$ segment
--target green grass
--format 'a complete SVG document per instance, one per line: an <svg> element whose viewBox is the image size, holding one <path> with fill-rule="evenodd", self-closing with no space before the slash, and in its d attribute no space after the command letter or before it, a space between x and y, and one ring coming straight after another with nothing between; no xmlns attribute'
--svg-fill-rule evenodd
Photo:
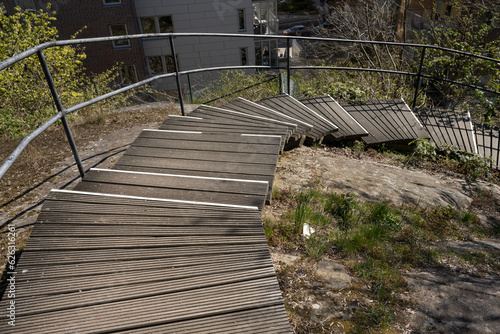
<svg viewBox="0 0 500 334"><path fill-rule="evenodd" d="M342 259L356 275L366 281L370 288L371 298L376 301L371 309L356 312L356 332L362 332L372 327L387 328L394 319L394 311L401 301L398 297L407 287L401 273L405 269L439 265L440 259L447 255L445 250L432 246L446 240L460 240L494 234L491 228L481 225L477 216L471 210L460 210L450 207L423 208L417 205L394 205L388 202L366 203L353 194L323 193L313 190L301 193L285 192L285 194L276 192L275 197L285 198L289 211L276 222L263 222L270 245L302 251L305 257L319 259L328 254ZM483 262L492 257L481 253L465 255L455 254L461 261L472 263ZM309 224L317 231L308 238L301 236L303 223ZM490 266L499 261L491 260Z"/></svg>

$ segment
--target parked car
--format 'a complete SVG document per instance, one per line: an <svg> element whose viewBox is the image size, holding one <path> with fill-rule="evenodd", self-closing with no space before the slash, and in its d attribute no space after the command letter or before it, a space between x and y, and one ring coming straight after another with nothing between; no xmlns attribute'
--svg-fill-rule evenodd
<svg viewBox="0 0 500 334"><path fill-rule="evenodd" d="M310 36L312 33L312 29L303 25L297 25L283 31L283 34L286 36Z"/></svg>
<svg viewBox="0 0 500 334"><path fill-rule="evenodd" d="M326 21L325 21L319 25L315 26L315 29L320 30L330 28L333 26L330 22Z"/></svg>

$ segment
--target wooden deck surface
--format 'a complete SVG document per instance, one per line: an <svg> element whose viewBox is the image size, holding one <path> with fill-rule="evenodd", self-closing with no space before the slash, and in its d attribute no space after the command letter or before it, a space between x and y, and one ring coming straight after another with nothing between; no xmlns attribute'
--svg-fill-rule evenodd
<svg viewBox="0 0 500 334"><path fill-rule="evenodd" d="M493 168L500 169L500 132L499 128L490 125L480 124L475 124L474 127L476 137L476 141L478 150L478 154L484 157L492 159L491 166Z"/></svg>
<svg viewBox="0 0 500 334"><path fill-rule="evenodd" d="M330 121L315 111L309 108L299 101L290 96L282 93L281 95L275 96L261 100L259 103L264 106L275 110L294 118L310 123L314 127L306 133L306 137L310 139L310 141L314 142L333 132L338 130L338 127Z"/></svg>
<svg viewBox="0 0 500 334"><path fill-rule="evenodd" d="M416 110L416 114L425 126L430 135L431 138L436 144L441 145L445 144L454 146L460 149L460 150L472 153L478 153L476 138L470 116L467 112L463 113L456 111L440 109L422 109Z"/></svg>
<svg viewBox="0 0 500 334"><path fill-rule="evenodd" d="M389 143L409 142L422 137L428 139L429 135L414 113L409 109L404 101L390 100L377 101L358 103L343 103L342 107L364 127L370 133L362 139L369 145Z"/></svg>
<svg viewBox="0 0 500 334"><path fill-rule="evenodd" d="M328 135L337 140L340 139L348 139L366 136L369 134L350 114L346 112L344 108L340 104L328 95L326 96L300 99L300 101L310 108L314 110L338 126L339 130Z"/></svg>
<svg viewBox="0 0 500 334"><path fill-rule="evenodd" d="M219 108L203 106L186 117L169 116L159 130L146 128L127 150L112 169L92 169L73 190L53 190L46 200L16 269L16 327L6 326L6 317L0 324L3 333L290 333L290 328L261 222L261 210L270 197L278 155L288 143L302 143L304 136L317 142L327 135L338 139L362 136L369 144L406 141L429 136L437 143L447 143L468 151L495 158L497 169L499 154L499 130L483 128L476 134L468 117L446 112L419 113L428 133L404 101L379 101L342 107L329 96L307 99L302 103L285 94L262 101L258 104L239 98ZM0 308L6 309L9 300L3 297Z"/></svg>

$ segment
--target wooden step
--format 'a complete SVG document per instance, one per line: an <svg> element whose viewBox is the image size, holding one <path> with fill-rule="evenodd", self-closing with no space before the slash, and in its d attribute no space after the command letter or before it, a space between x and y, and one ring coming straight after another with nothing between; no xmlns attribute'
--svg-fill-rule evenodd
<svg viewBox="0 0 500 334"><path fill-rule="evenodd" d="M336 140L358 138L368 135L368 132L336 101L328 95L324 96L310 98L306 98L299 100L306 106L320 114L338 126L339 130L325 137L325 140Z"/></svg>

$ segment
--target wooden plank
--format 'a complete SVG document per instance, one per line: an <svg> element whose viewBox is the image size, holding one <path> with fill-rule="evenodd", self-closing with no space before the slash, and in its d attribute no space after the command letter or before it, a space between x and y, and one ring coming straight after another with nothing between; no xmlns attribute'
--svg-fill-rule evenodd
<svg viewBox="0 0 500 334"><path fill-rule="evenodd" d="M287 136L287 131L283 131L279 132L279 129L263 128L252 127L244 126L228 125L222 126L206 125L202 124L198 125L186 124L174 123L176 124L166 124L161 127L161 129L169 130L188 131L198 131L215 133L234 134L256 134L279 135L285 137Z"/></svg>
<svg viewBox="0 0 500 334"><path fill-rule="evenodd" d="M235 121L241 122L244 124L254 124L260 126L273 127L281 129L286 128L289 134L287 138L296 130L297 126L296 124L292 123L265 117L256 116L222 108L218 108L206 106L201 106L189 114L191 115L204 118L205 119L216 121L220 121L228 119Z"/></svg>
<svg viewBox="0 0 500 334"><path fill-rule="evenodd" d="M388 141L386 134L379 129L378 124L374 124L366 117L365 113L356 106L352 104L342 104L342 106L357 122L361 124L363 128L367 130L369 134L362 138L368 145L377 144Z"/></svg>
<svg viewBox="0 0 500 334"><path fill-rule="evenodd" d="M95 278L100 280L102 275L122 273L149 272L153 273L156 270L164 270L164 278L174 279L172 278L194 277L216 272L243 270L247 267L257 268L272 267L272 263L269 258L262 256L262 253L238 253L240 254L212 255L202 255L187 257L182 257L129 260L125 261L120 259L116 259L108 262L101 261L95 262L88 262L83 265L79 263L65 264L58 265L54 267L45 265L19 266L24 271L24 275L19 275L19 279L28 282L34 282L38 280L45 282L49 280L57 281L55 280L63 281L71 277L77 278L81 280L86 276L93 275L100 275ZM106 286L114 286L115 281L109 279ZM39 293L52 293L48 290L44 289ZM69 291L77 291L79 290L71 287ZM142 281L149 281L144 277ZM64 254L64 250L60 252Z"/></svg>
<svg viewBox="0 0 500 334"><path fill-rule="evenodd" d="M186 173L198 171L211 172L215 172L224 177L225 173L232 174L238 174L243 176L248 174L265 176L274 175L275 168L275 164L252 164L232 162L208 161L176 159L149 157L128 156L127 151L119 160L115 166L135 166L186 171ZM238 177L233 177L225 176L231 178L236 178ZM194 176L199 174L190 174Z"/></svg>
<svg viewBox="0 0 500 334"><path fill-rule="evenodd" d="M28 333L38 333L45 332L50 328L53 333L66 333L78 331L80 333L90 333L95 332L97 323L100 331L112 331L132 329L147 326L158 325L214 315L281 304L281 297L275 278L264 278L246 282L233 283L215 287L203 288L185 292L180 292L116 302L79 308L77 313L73 310L66 310L39 314L23 318L22 313L29 311L20 304L17 310L20 315L17 319L19 324L13 331L10 327L5 333L16 333L20 331ZM94 319L90 323L88 319Z"/></svg>
<svg viewBox="0 0 500 334"><path fill-rule="evenodd" d="M263 258L269 255L269 250L265 239L256 243L240 245L219 245L199 246L201 245L187 246L169 247L165 245L159 247L128 249L83 250L66 250L62 251L44 250L30 250L29 247L23 251L21 266L42 265L46 266L76 263L107 262L119 259L123 261L141 259L176 258L198 256L201 254L209 254L216 256L225 254L234 255L241 253L249 253L260 254L259 256Z"/></svg>
<svg viewBox="0 0 500 334"><path fill-rule="evenodd" d="M265 194L267 189L267 182L236 179L215 178L205 177L195 177L167 174L144 173L102 169L91 169L85 176L82 183L88 183L93 182L98 183L124 185L143 187L165 188L170 189L202 191L222 193L246 194L257 195Z"/></svg>
<svg viewBox="0 0 500 334"><path fill-rule="evenodd" d="M200 161L206 161L229 162L251 164L257 165L264 164L269 164L267 165L275 164L278 158L278 154L262 154L238 152L219 152L215 155L213 151L204 151L172 149L141 147L135 145L128 148L126 152L128 156L149 157L177 159Z"/></svg>
<svg viewBox="0 0 500 334"><path fill-rule="evenodd" d="M43 295L36 299L32 298L24 298L20 297L17 299L29 313L21 314L21 316L26 315L31 315L83 307L98 305L104 302L109 303L129 300L135 298L142 298L190 290L223 285L270 277L274 277L274 270L270 267L258 269L251 269L246 271L212 274L206 274L201 277L192 277L173 280L150 282L146 279L139 283L95 289L89 289L82 285L80 289L73 292L67 292L54 294L50 293Z"/></svg>
<svg viewBox="0 0 500 334"><path fill-rule="evenodd" d="M476 136L474 134L474 130L470 119L470 115L466 113L459 113L458 111L435 109L436 110L426 109L419 109L418 113L426 128L430 134L434 142L439 145L448 144L456 147L463 151L473 153L477 152Z"/></svg>
<svg viewBox="0 0 500 334"><path fill-rule="evenodd" d="M149 334L177 333L186 333L221 334L244 333L290 333L290 328L285 310L282 306L271 306L257 309L231 313L217 316L207 317L165 325L154 326L121 332L123 334L132 334L143 333L146 329Z"/></svg>
<svg viewBox="0 0 500 334"><path fill-rule="evenodd" d="M173 132L150 129L144 129L139 136L141 138L149 138L170 140L174 140L194 142L207 142L216 143L220 142L225 143L236 143L260 145L280 145L281 139L275 136L254 137L250 136L243 136L240 134L228 134L206 133L201 133L193 132L189 133L183 132Z"/></svg>
<svg viewBox="0 0 500 334"><path fill-rule="evenodd" d="M92 169L86 175L82 182L76 186L74 190L88 192L136 196L167 199L205 202L236 205L252 205L262 209L267 195L268 187L268 182L262 181L227 179L200 177L191 177L180 175L145 173L114 170L102 170Z"/></svg>
<svg viewBox="0 0 500 334"><path fill-rule="evenodd" d="M337 126L326 119L290 96L282 94L282 95L264 99L258 102L260 104L288 115L291 117L296 118L313 125L314 127L305 135L309 138L314 141L318 140L324 136L338 130Z"/></svg>
<svg viewBox="0 0 500 334"><path fill-rule="evenodd" d="M137 198L118 196L114 195L110 196L103 194L97 193L90 195L76 191L60 190L52 190L49 194L43 207L44 210L55 211L57 207L62 208L62 212L66 211L75 212L92 212L98 214L115 214L117 213L130 215L141 214L145 217L152 216L166 217L173 216L181 216L185 217L196 216L201 216L207 218L218 217L222 214L243 219L254 218L260 212L255 208L247 208L228 206L227 205L221 206L209 203L205 204L180 202L145 198Z"/></svg>
<svg viewBox="0 0 500 334"><path fill-rule="evenodd" d="M139 137L136 141L135 140L131 146L140 147L167 149L177 149L189 151L221 152L234 152L239 153L247 151L254 154L276 154L276 147L272 145L259 145L236 143L208 143L200 142L196 144L196 146L184 141L145 138Z"/></svg>
<svg viewBox="0 0 500 334"><path fill-rule="evenodd" d="M328 95L318 97L301 99L300 101L310 108L321 114L339 127L338 131L332 133L331 136L338 139L345 138L366 136L368 133L340 104Z"/></svg>
<svg viewBox="0 0 500 334"><path fill-rule="evenodd" d="M292 135L295 141L299 139L307 132L314 127L312 125L295 118L289 116L283 113L279 112L275 110L245 99L240 97L227 103L222 106L224 108L246 113L264 117L272 118L283 121L293 123L297 125L296 131Z"/></svg>
<svg viewBox="0 0 500 334"><path fill-rule="evenodd" d="M253 227L245 226L218 227L215 222L212 226L207 225L201 226L195 224L191 225L176 226L166 225L150 225L142 226L134 224L121 224L117 227L116 224L101 222L98 224L73 223L63 222L59 223L55 220L49 219L45 219L43 223L39 222L40 227L33 231L31 237L100 237L127 236L125 237L138 236L173 237L190 235L205 236L229 236L262 235L262 226L258 226L254 225Z"/></svg>

